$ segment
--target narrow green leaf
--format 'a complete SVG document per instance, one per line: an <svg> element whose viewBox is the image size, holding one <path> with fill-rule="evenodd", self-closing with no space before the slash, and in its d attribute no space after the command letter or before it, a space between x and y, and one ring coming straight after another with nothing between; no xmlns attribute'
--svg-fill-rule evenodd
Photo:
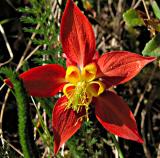
<svg viewBox="0 0 160 158"><path fill-rule="evenodd" d="M27 14L27 13L33 15L38 15L36 14L41 13L41 9L40 8L36 8L24 7L26 8L21 7L17 9L19 12Z"/></svg>
<svg viewBox="0 0 160 158"><path fill-rule="evenodd" d="M126 23L129 27L141 26L145 25L143 20L140 16L138 12L134 9L130 9L128 10L123 14L123 18Z"/></svg>
<svg viewBox="0 0 160 158"><path fill-rule="evenodd" d="M154 13L157 18L160 19L160 9L156 1L152 1L151 5Z"/></svg>
<svg viewBox="0 0 160 158"><path fill-rule="evenodd" d="M144 51L143 49L142 54L146 56L147 54L147 56L151 56L160 57L160 33L158 34L149 41L145 46Z"/></svg>
<svg viewBox="0 0 160 158"><path fill-rule="evenodd" d="M25 17L26 16L20 18L20 19L23 23L30 24L38 24L39 23L39 19L37 18L35 18L31 16Z"/></svg>
<svg viewBox="0 0 160 158"><path fill-rule="evenodd" d="M0 25L4 24L12 20L10 19L5 19L1 21L0 20Z"/></svg>

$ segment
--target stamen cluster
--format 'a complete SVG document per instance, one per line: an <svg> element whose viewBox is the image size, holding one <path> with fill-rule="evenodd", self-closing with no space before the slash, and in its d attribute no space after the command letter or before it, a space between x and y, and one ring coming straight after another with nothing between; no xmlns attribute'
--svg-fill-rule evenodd
<svg viewBox="0 0 160 158"><path fill-rule="evenodd" d="M74 111L79 112L84 107L86 110L86 115L88 115L89 104L91 103L93 97L97 97L103 92L105 88L103 83L97 79L96 78L97 68L95 64L93 63L86 65L82 70L75 66L69 66L67 69L65 78L68 83L64 86L63 91L66 96L68 99L68 104L66 105L66 109L72 108Z"/></svg>

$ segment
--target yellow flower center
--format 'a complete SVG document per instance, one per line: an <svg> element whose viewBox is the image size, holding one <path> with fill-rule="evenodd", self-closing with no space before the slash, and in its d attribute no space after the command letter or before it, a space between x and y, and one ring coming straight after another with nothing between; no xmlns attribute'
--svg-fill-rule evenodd
<svg viewBox="0 0 160 158"><path fill-rule="evenodd" d="M97 97L105 90L105 86L104 85L101 81L97 80L95 80L96 78L97 68L95 64L93 63L86 65L81 71L78 67L74 66L69 66L67 69L65 78L68 83L68 84L65 85L63 89L63 92L68 99L68 103L66 107L67 109L71 108L75 111L79 112L82 108L83 107L85 107L86 111L86 115L88 115L89 104L91 103L93 97Z"/></svg>

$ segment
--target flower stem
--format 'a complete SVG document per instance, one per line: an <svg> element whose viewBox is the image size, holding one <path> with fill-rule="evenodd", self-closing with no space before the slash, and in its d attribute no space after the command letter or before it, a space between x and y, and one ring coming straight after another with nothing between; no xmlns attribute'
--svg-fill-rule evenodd
<svg viewBox="0 0 160 158"><path fill-rule="evenodd" d="M115 136L116 135L111 134L111 136L115 145L116 148L118 152L120 158L124 158L123 154L121 150L117 140Z"/></svg>
<svg viewBox="0 0 160 158"><path fill-rule="evenodd" d="M0 71L0 73L4 74L10 79L11 83L13 83L14 86L13 91L12 91L15 96L17 102L18 114L18 129L20 142L24 156L26 158L39 158L39 154L37 150L37 148L34 141L33 132L33 127L30 114L30 108L27 94L25 89L21 80L19 80L18 74L14 72L10 69L6 68L1 68Z"/></svg>

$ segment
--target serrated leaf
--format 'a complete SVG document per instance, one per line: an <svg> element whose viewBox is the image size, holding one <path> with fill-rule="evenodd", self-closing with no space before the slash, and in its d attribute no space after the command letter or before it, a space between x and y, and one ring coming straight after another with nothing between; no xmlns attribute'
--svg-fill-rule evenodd
<svg viewBox="0 0 160 158"><path fill-rule="evenodd" d="M142 52L143 55L146 56L151 56L160 57L160 33L158 34L149 41L145 46L144 50Z"/></svg>
<svg viewBox="0 0 160 158"><path fill-rule="evenodd" d="M27 14L26 13L34 15L35 14L39 13L41 11L38 9L26 7L25 8L21 7L17 9L19 12L23 13Z"/></svg>
<svg viewBox="0 0 160 158"><path fill-rule="evenodd" d="M40 22L37 20L40 20L33 17L29 16L31 17L28 16L28 17L23 16L25 17L21 17L20 19L23 23L30 24L36 24Z"/></svg>
<svg viewBox="0 0 160 158"><path fill-rule="evenodd" d="M33 39L33 44L40 45L44 45L44 44L48 45L49 43L50 42L46 39Z"/></svg>
<svg viewBox="0 0 160 158"><path fill-rule="evenodd" d="M43 28L36 29L34 28L23 28L24 31L30 33L35 33L40 35L44 35L45 31Z"/></svg>
<svg viewBox="0 0 160 158"><path fill-rule="evenodd" d="M128 10L123 14L123 18L126 23L129 27L141 26L145 25L143 20L140 16L138 12L134 9L130 9Z"/></svg>
<svg viewBox="0 0 160 158"><path fill-rule="evenodd" d="M160 19L160 9L156 1L152 1L151 5L154 13L157 18Z"/></svg>

